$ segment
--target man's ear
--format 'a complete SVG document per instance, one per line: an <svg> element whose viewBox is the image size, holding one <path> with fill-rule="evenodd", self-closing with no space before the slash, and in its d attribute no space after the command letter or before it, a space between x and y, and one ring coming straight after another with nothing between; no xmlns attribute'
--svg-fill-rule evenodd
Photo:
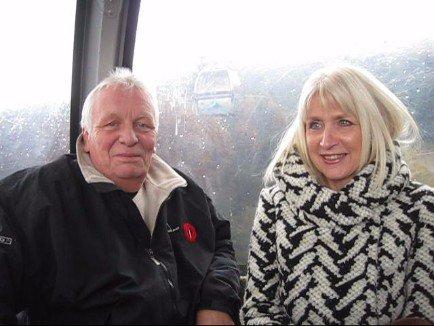
<svg viewBox="0 0 434 326"><path fill-rule="evenodd" d="M91 137L89 133L86 129L83 129L82 133L83 135L84 151L88 153L90 152L90 137Z"/></svg>

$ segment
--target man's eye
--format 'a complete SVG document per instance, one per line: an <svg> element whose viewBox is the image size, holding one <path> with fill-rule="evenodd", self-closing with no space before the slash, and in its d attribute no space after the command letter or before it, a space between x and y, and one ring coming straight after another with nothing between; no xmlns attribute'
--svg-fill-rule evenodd
<svg viewBox="0 0 434 326"><path fill-rule="evenodd" d="M118 125L116 121L112 121L108 123L107 122L106 126L111 127L116 127Z"/></svg>
<svg viewBox="0 0 434 326"><path fill-rule="evenodd" d="M136 125L139 128L143 130L149 130L153 129L152 126L149 125L149 124L141 122L137 122Z"/></svg>
<svg viewBox="0 0 434 326"><path fill-rule="evenodd" d="M313 121L308 124L309 129L316 130L320 129L321 127L321 123L317 121Z"/></svg>

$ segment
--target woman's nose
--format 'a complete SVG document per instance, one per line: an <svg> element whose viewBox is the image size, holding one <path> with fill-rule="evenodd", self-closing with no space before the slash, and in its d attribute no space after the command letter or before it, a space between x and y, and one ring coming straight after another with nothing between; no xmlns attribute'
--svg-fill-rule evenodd
<svg viewBox="0 0 434 326"><path fill-rule="evenodd" d="M330 148L337 144L338 142L338 138L334 129L333 131L333 127L325 127L323 132L321 141L320 142L320 146L326 149Z"/></svg>

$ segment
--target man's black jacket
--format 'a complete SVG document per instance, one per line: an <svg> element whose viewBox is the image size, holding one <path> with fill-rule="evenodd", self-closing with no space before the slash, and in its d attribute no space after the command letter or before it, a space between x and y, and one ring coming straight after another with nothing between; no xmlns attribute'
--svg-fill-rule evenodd
<svg viewBox="0 0 434 326"><path fill-rule="evenodd" d="M129 193L103 185L85 183L74 155L65 155L56 161L44 166L20 171L0 181L0 321L13 322L15 313L26 309L31 323L91 324L114 323L194 323L197 309L212 309L230 313L235 319L240 305L239 292L239 273L235 262L228 221L218 217L209 199L197 185L184 175L188 185L184 188L176 188L161 206L152 237Z"/></svg>

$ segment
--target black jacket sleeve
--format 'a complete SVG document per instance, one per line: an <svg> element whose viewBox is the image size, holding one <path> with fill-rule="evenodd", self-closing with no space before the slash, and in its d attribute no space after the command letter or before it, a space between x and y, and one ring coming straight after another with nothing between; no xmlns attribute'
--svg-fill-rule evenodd
<svg viewBox="0 0 434 326"><path fill-rule="evenodd" d="M15 232L9 222L9 217L6 213L5 209L0 205L0 324L16 323L16 314L20 309L20 300L22 269L21 252L19 243Z"/></svg>
<svg viewBox="0 0 434 326"><path fill-rule="evenodd" d="M230 222L217 214L209 198L207 198L213 224L215 231L215 253L202 286L199 309L207 309L221 311L229 314L235 322L238 318L238 314L241 303L240 294L240 274L236 264L235 255L231 239Z"/></svg>

